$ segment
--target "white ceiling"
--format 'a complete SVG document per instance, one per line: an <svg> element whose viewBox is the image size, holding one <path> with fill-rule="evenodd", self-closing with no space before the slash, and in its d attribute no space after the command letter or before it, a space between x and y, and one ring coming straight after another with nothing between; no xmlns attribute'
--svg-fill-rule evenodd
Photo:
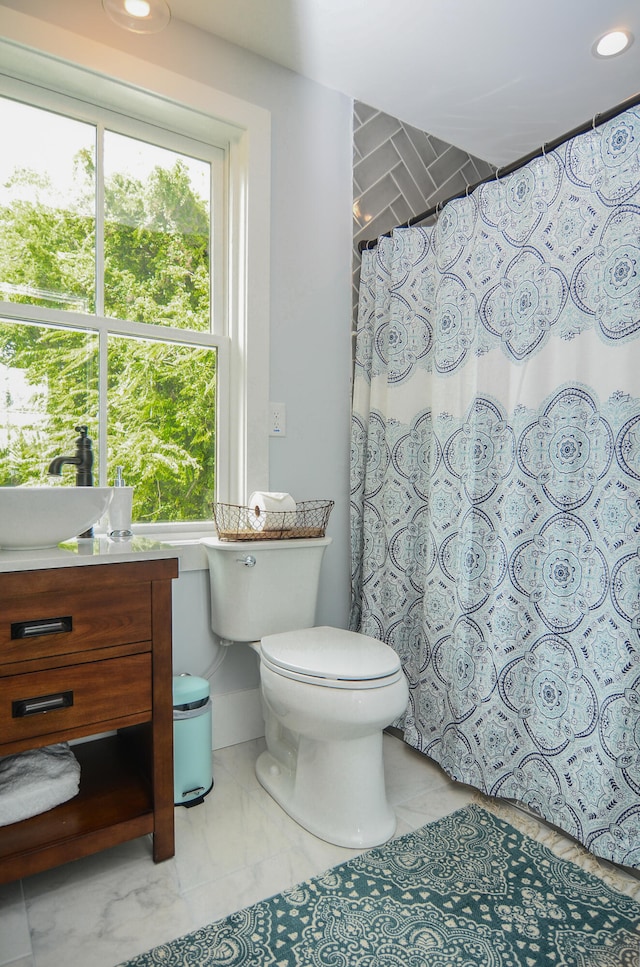
<svg viewBox="0 0 640 967"><path fill-rule="evenodd" d="M503 165L541 146L640 91L640 2L634 0L468 0L168 0L174 16L398 118L494 164ZM593 43L605 30L625 25L637 39L628 52L606 60L592 56Z"/></svg>

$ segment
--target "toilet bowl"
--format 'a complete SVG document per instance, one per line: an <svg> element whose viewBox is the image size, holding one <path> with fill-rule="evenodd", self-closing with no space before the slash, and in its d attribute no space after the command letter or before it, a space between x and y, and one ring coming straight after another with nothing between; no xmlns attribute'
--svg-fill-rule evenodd
<svg viewBox="0 0 640 967"><path fill-rule="evenodd" d="M256 774L261 784L293 819L315 835L336 845L362 849L383 843L395 833L396 817L386 798L383 762L382 731L407 708L408 688L397 654L383 642L359 634L328 627L318 627L264 637L260 644L260 669L267 747L256 763Z"/></svg>
<svg viewBox="0 0 640 967"><path fill-rule="evenodd" d="M321 560L331 538L226 542L208 538L201 540L207 553L210 577L212 630L227 644L246 642L260 655L260 687L265 726L266 751L256 761L256 775L264 788L292 819L318 837L342 847L367 848L381 844L393 836L397 820L386 798L383 762L382 731L406 710L409 690L397 654L383 642L367 636L330 627L314 627Z"/></svg>

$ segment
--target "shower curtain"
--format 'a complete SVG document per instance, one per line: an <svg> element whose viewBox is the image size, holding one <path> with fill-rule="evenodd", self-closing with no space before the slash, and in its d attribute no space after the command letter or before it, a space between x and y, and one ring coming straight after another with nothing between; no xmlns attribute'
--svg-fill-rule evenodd
<svg viewBox="0 0 640 967"><path fill-rule="evenodd" d="M386 641L400 654L410 690L409 708L399 724L409 744L436 760L449 775L492 795L520 801L601 856L640 869L640 109L634 108L443 207L434 227L398 229L363 254L356 344L352 430L352 628Z"/></svg>

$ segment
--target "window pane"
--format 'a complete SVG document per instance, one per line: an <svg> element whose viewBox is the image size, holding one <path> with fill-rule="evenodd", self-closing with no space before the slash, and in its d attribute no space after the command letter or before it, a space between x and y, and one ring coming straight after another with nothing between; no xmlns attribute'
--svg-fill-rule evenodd
<svg viewBox="0 0 640 967"><path fill-rule="evenodd" d="M47 483L47 469L54 456L74 453L77 424L87 424L96 455L94 470L97 474L98 378L98 337L94 334L76 330L63 330L47 326L18 323L0 320L0 485L15 485L27 483ZM65 483L75 483L73 467L64 468Z"/></svg>
<svg viewBox="0 0 640 967"><path fill-rule="evenodd" d="M210 164L107 130L104 145L105 173L105 315L124 319L202 331L210 331L210 269L209 262L210 210Z"/></svg>
<svg viewBox="0 0 640 967"><path fill-rule="evenodd" d="M211 274L212 164L191 157L192 143L168 133L164 146L147 143L144 124L134 139L104 128L103 124L118 123L97 112L87 124L0 95L0 122L4 136L0 164L0 299L40 306L37 323L27 309L20 322L0 318L0 484L47 483L47 469L54 456L74 453L77 425L87 424L95 449L95 483L99 482L99 437L106 441L108 460L100 482L112 484L116 465L122 465L126 482L134 487L134 518L137 522L210 520L215 491L217 353L213 348L175 343L176 334L167 333L167 342L124 335L130 327L96 321L96 315L207 333L211 331ZM62 483L74 483L74 467L64 467ZM75 311L74 318L45 311L49 309ZM95 206L104 199L103 212Z"/></svg>
<svg viewBox="0 0 640 967"><path fill-rule="evenodd" d="M5 98L0 98L0 129L3 135L0 156L0 299L82 312L95 312L95 127Z"/></svg>
<svg viewBox="0 0 640 967"><path fill-rule="evenodd" d="M126 484L134 487L133 521L139 522L202 520L212 518L211 504L215 498L216 350L113 336L108 340L108 426L107 430L109 483L113 483L116 466L121 465Z"/></svg>

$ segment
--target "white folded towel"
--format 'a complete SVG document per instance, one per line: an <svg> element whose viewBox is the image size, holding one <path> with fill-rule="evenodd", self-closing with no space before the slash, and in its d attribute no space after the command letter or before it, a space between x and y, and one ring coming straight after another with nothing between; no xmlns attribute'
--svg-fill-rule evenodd
<svg viewBox="0 0 640 967"><path fill-rule="evenodd" d="M67 743L59 743L50 746L26 751L21 753L0 757L0 826L11 824L46 811L74 797L79 791L80 765Z"/></svg>

